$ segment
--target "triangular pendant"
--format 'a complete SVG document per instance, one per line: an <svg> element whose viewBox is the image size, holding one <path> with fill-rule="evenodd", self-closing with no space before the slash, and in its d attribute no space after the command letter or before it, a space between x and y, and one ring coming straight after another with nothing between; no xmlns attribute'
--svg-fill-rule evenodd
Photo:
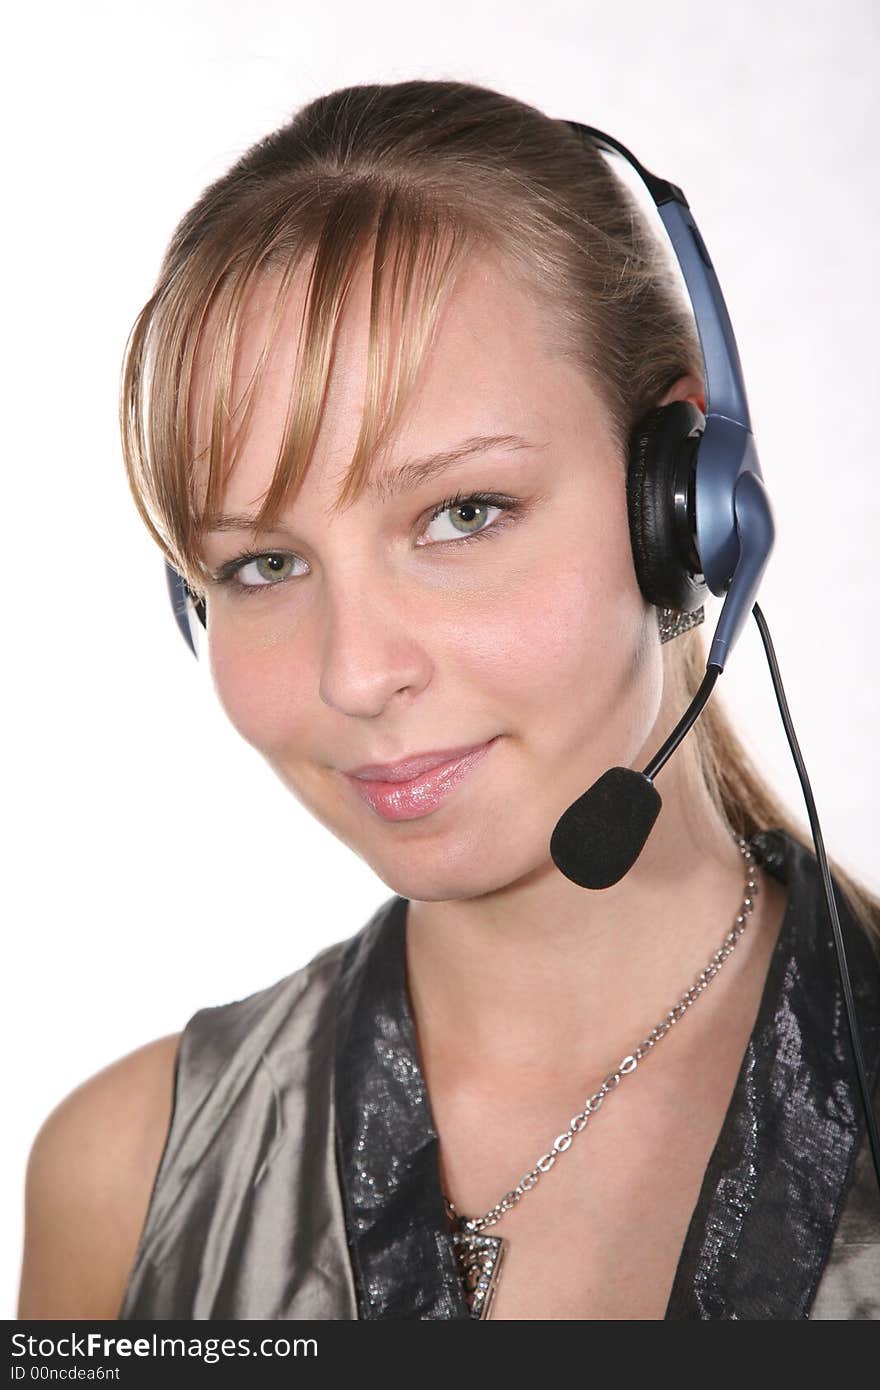
<svg viewBox="0 0 880 1390"><path fill-rule="evenodd" d="M479 1319L488 1318L492 1302L497 1287L506 1244L504 1238L472 1233L460 1229L452 1231L451 1238L461 1275L470 1316Z"/></svg>

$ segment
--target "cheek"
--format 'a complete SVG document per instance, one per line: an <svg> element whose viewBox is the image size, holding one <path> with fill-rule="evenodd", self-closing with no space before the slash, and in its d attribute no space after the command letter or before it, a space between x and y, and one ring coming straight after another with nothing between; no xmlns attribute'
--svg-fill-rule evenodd
<svg viewBox="0 0 880 1390"><path fill-rule="evenodd" d="M575 526L555 534L553 548L541 548L542 560L505 575L504 584L485 588L472 609L480 625L463 648L465 665L520 706L559 710L575 700L587 712L598 712L620 697L622 688L630 682L644 644L645 608L632 565L626 519L615 516L600 539Z"/></svg>
<svg viewBox="0 0 880 1390"><path fill-rule="evenodd" d="M314 682L306 663L285 660L275 643L244 640L235 634L234 626L219 623L209 630L208 650L212 681L220 703L231 723L246 741L262 753L267 754L305 735L308 727L309 692L313 690Z"/></svg>

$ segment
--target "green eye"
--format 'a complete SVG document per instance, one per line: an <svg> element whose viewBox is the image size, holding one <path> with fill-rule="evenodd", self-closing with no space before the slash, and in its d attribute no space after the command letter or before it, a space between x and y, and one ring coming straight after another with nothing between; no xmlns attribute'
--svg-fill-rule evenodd
<svg viewBox="0 0 880 1390"><path fill-rule="evenodd" d="M270 583L288 577L284 567L292 563L292 557L281 553L269 553L255 558L252 563L260 577Z"/></svg>
<svg viewBox="0 0 880 1390"><path fill-rule="evenodd" d="M237 592L250 594L278 586L294 575L294 566L302 563L296 555L285 552L248 552L221 568L215 577L217 582L232 586Z"/></svg>
<svg viewBox="0 0 880 1390"><path fill-rule="evenodd" d="M493 499L480 494L448 500L435 509L426 534L432 542L440 542L475 535L489 528L495 519L490 513L498 514L505 509L502 505L496 505Z"/></svg>

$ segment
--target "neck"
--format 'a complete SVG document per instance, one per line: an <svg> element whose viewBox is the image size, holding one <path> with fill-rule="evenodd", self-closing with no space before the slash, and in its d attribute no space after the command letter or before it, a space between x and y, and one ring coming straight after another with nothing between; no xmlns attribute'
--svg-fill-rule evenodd
<svg viewBox="0 0 880 1390"><path fill-rule="evenodd" d="M410 901L407 922L407 978L422 1053L428 1050L435 1066L472 1068L477 1057L485 1074L507 1078L526 1068L532 1077L553 1073L560 1057L584 1056L609 1069L628 1053L694 981L733 925L745 893L746 863L706 790L687 740L656 780L664 804L646 844L631 872L607 890L585 890L567 880L549 859L528 877L477 898L447 901ZM757 920L761 889L750 924Z"/></svg>

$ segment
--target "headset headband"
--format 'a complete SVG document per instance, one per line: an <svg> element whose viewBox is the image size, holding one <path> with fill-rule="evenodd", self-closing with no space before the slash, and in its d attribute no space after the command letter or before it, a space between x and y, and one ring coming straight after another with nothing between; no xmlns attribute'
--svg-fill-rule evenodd
<svg viewBox="0 0 880 1390"><path fill-rule="evenodd" d="M603 147L622 155L638 173L651 195L671 241L684 277L696 319L705 366L707 397L706 417L721 416L751 434L751 424L739 355L728 312L712 262L683 192L678 186L649 172L622 143L597 129L572 121L566 121L572 129Z"/></svg>

